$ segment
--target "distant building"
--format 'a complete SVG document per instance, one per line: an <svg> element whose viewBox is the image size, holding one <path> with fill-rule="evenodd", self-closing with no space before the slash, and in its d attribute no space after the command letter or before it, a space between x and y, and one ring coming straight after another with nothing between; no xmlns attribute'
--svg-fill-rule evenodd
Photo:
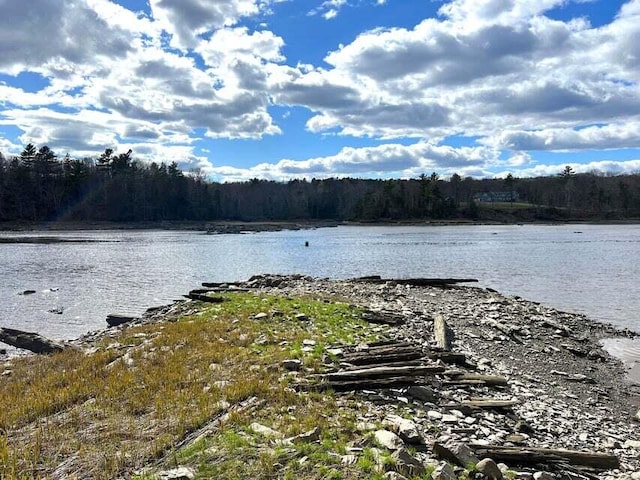
<svg viewBox="0 0 640 480"><path fill-rule="evenodd" d="M515 202L519 200L519 194L515 191L507 192L509 191L501 191L497 192L486 192L478 193L473 196L473 200L476 202L488 203L505 202Z"/></svg>

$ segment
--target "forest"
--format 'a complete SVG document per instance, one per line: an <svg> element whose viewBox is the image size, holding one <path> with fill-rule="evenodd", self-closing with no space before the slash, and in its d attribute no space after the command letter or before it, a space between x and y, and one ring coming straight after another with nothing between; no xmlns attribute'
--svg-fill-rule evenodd
<svg viewBox="0 0 640 480"><path fill-rule="evenodd" d="M640 174L618 175L596 172L576 174L570 166L559 169L558 175L532 178L475 179L454 174L445 180L435 172L412 179L385 179L332 178L279 182L255 179L238 183L218 183L209 181L199 172L183 173L176 163L144 163L134 159L132 151L117 154L109 148L97 158L60 158L47 146L37 147L29 143L20 156L8 157L0 154L0 223L64 221L76 222L239 221L353 221L358 222L444 220L481 220L505 222L537 221L610 220L640 219Z"/></svg>

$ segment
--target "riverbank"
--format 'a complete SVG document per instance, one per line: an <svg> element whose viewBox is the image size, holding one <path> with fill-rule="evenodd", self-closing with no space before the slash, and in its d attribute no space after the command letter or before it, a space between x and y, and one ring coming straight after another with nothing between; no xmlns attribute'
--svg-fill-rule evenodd
<svg viewBox="0 0 640 480"><path fill-rule="evenodd" d="M633 335L574 314L560 312L526 300L475 287L419 287L392 281L383 283L313 279L300 276L260 276L239 284L210 286L203 294L221 300L180 302L152 311L133 324L84 336L59 355L6 360L0 370L0 402L8 407L0 414L0 478L38 477L57 478L403 478L427 478L452 470L459 479L489 465L475 463L483 456L495 456L506 478L586 478L629 479L640 470L640 439L633 418L637 411L638 389L626 380L624 367L599 347L600 338ZM434 318L445 320L454 336L449 354L435 347ZM562 459L539 449L566 449L592 453L587 471L576 456ZM373 373L365 371L376 356L385 360ZM488 447L510 447L510 461L505 460L506 450L486 452ZM535 462L513 455L523 449ZM325 390L322 382L332 382L332 390Z"/></svg>
<svg viewBox="0 0 640 480"><path fill-rule="evenodd" d="M159 230L176 231L200 231L214 234L263 232L289 230L298 230L345 226L397 226L401 227L412 226L477 226L506 225L635 225L640 224L640 219L635 219L555 220L523 220L501 221L493 219L458 219L436 220L385 220L363 221L335 221L331 220L301 221L166 221L148 222L0 222L0 232L43 232L98 231L118 230L129 231Z"/></svg>

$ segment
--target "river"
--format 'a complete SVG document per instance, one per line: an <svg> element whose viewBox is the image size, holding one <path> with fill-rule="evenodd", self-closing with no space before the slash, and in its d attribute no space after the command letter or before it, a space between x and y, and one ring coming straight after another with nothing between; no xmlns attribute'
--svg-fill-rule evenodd
<svg viewBox="0 0 640 480"><path fill-rule="evenodd" d="M24 233L2 232L0 239L40 236L79 241L64 243L0 243L0 325L38 332L54 338L67 339L104 326L107 313L139 314L149 307L168 303L205 281L243 280L257 273L301 273L322 277L341 278L377 274L386 277L467 277L480 279L480 285L570 311L584 313L593 318L640 332L640 260L640 225L515 225L509 226L347 226L309 230L254 233L239 235L210 235L188 231L79 231ZM634 341L614 341L606 346L629 362L640 361L640 346ZM25 290L36 290L32 295L18 295Z"/></svg>

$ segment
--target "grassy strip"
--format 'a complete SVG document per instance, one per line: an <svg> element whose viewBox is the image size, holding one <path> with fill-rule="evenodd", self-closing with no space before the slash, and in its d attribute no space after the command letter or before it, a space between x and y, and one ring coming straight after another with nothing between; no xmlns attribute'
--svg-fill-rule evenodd
<svg viewBox="0 0 640 480"><path fill-rule="evenodd" d="M326 345L374 340L381 327L372 328L361 319L361 312L343 303L306 298L290 298L238 293L225 295L228 301L216 305L201 304L199 312L178 321L127 328L116 337L102 340L91 353L69 351L46 357L32 357L14 360L11 375L0 380L0 479L47 478L57 469L57 475L81 478L103 478L128 477L168 453L184 436L204 425L230 406L253 396L264 401L259 411L231 414L215 434L170 454L172 464L197 467L198 478L381 478L365 454L352 466L341 463L347 447L364 434L355 427L362 408L358 401L335 397L329 393L298 393L290 387L294 378L279 366L284 359L299 358L307 371L320 371ZM318 441L288 444L267 438L249 428L256 421L277 431L283 437L291 437L318 427ZM138 474L140 478L153 478L153 472Z"/></svg>

